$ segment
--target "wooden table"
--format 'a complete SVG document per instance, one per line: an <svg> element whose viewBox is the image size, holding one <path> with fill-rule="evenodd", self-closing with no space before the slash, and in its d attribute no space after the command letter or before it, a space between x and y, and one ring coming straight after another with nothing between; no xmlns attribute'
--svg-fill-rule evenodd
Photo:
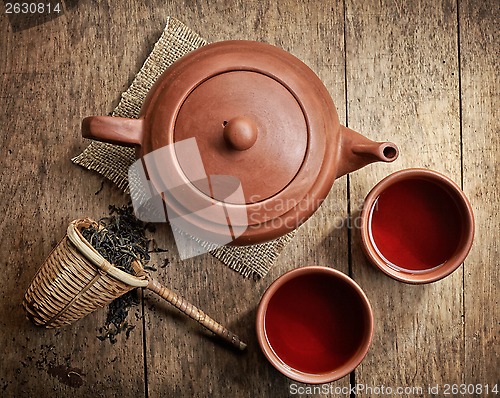
<svg viewBox="0 0 500 398"><path fill-rule="evenodd" d="M498 0L422 0L418 2L346 0L342 2L253 0L232 2L194 1L92 1L62 0L63 15L55 18L0 17L1 211L0 346L4 349L0 363L0 397L175 397L287 397L304 386L288 380L267 363L259 349L254 332L255 307L268 285L285 271L311 263L333 267L351 275L367 293L375 314L375 336L367 357L353 373L317 392L303 390L301 396L326 396L351 384L365 385L355 396L377 396L376 387L422 388L394 396L443 396L447 385L481 384L484 392L500 382L499 229L500 150ZM400 146L401 156L394 164L375 164L338 180L320 211L303 226L267 276L259 280L245 279L208 255L181 262L177 258L166 228L160 227L156 237L172 249L166 256L172 264L158 270L157 277L227 325L249 343L246 353L237 353L210 337L195 323L149 294L128 318L135 327L127 340L122 334L115 345L96 339L107 313L101 310L73 325L56 331L36 328L26 320L20 301L33 275L65 230L69 221L80 216L106 216L108 204L122 205L128 199L107 180L98 194L103 178L69 163L88 143L78 135L81 118L111 111L159 37L168 15L176 16L210 41L229 39L261 40L283 47L307 63L325 83L335 101L342 122L376 140L391 139ZM461 185L473 204L476 220L475 244L464 265L445 280L424 286L411 286L394 281L371 267L361 252L359 231L356 226L363 199L374 184L391 172L408 167L426 167L445 173Z"/></svg>

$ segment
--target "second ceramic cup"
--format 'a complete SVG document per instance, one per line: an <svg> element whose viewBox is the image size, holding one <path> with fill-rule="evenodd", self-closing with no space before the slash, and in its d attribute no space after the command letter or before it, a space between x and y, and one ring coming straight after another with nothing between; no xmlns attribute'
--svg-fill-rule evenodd
<svg viewBox="0 0 500 398"><path fill-rule="evenodd" d="M445 277L457 269L464 260L471 249L474 233L474 220L471 205L463 192L452 180L440 173L426 169L405 169L392 174L378 183L366 197L361 218L361 234L364 251L371 262L382 271L394 279L408 283L417 284L433 282Z"/></svg>
<svg viewBox="0 0 500 398"><path fill-rule="evenodd" d="M272 283L263 296L258 308L256 324L258 340L264 354L273 366L284 375L299 382L312 384L327 383L338 379L350 373L362 360L366 354L372 341L373 329L373 316L371 307L364 292L351 278L339 271L325 267L309 266L295 269L286 273Z"/></svg>

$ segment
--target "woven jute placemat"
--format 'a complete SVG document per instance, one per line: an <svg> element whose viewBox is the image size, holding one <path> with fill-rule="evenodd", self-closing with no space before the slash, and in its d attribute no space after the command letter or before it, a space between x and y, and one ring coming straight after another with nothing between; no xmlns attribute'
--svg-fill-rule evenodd
<svg viewBox="0 0 500 398"><path fill-rule="evenodd" d="M176 60L191 51L208 43L205 39L173 17L168 17L164 31L129 88L121 96L121 100L112 113L112 116L132 118L137 118L145 98L151 87L160 75ZM292 239L296 232L292 232L284 236L268 243L249 246L224 246L209 252L223 263L246 277L253 276L261 277L265 276L281 252ZM75 163L87 169L96 171L113 182L121 189L128 193L128 169L135 160L135 149L99 142L92 142L82 153L71 160Z"/></svg>

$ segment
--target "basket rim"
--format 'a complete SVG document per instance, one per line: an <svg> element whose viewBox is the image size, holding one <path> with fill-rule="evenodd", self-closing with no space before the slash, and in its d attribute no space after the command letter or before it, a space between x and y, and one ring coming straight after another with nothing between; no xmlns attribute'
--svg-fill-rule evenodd
<svg viewBox="0 0 500 398"><path fill-rule="evenodd" d="M71 221L67 229L67 235L69 239L77 248L85 258L112 277L128 285L136 287L147 287L149 282L146 274L142 275L138 277L121 270L110 263L83 237L80 230L91 225L98 226L97 222L89 218L82 218Z"/></svg>

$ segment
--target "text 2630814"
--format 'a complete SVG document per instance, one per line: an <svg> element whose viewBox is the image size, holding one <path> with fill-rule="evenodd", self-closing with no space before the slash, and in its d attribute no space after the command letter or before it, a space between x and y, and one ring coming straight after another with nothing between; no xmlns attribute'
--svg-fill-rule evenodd
<svg viewBox="0 0 500 398"><path fill-rule="evenodd" d="M54 13L58 14L62 12L62 8L60 3L50 4L52 3L36 2L28 2L14 3L7 2L5 5L5 14L47 14Z"/></svg>

